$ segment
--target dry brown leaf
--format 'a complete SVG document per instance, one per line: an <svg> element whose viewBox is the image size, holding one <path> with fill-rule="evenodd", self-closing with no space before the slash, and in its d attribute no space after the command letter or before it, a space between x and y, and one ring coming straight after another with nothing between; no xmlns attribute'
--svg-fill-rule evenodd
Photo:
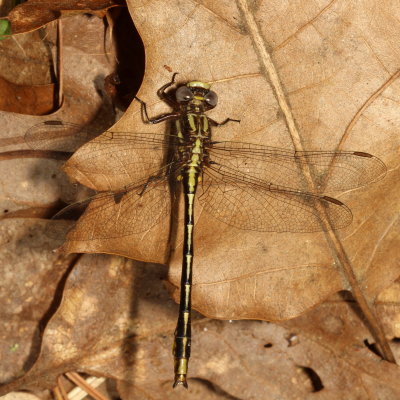
<svg viewBox="0 0 400 400"><path fill-rule="evenodd" d="M392 285L381 292L377 299L376 304L381 316L380 320L384 328L384 330L388 338L393 338L396 342L400 337L400 315L397 310L396 305L400 299L400 281L398 280Z"/></svg>
<svg viewBox="0 0 400 400"><path fill-rule="evenodd" d="M54 104L55 98L55 88L51 78L52 74L52 61L49 49L50 42L43 39L38 32L34 32L16 37L10 37L4 40L0 41L0 67L1 73L0 82L2 97L1 95L0 108L2 111L33 115L39 115L48 114L56 108Z"/></svg>
<svg viewBox="0 0 400 400"><path fill-rule="evenodd" d="M61 373L78 369L85 371L102 371L105 376L121 376L129 370L128 357L136 357L135 347L138 340L151 340L156 337L156 342L163 341L170 344L170 335L174 327L176 306L165 291L160 291L161 282L160 277L165 274L165 267L156 266L152 269L142 267L122 258L92 255L83 257L73 270L67 280L59 309L52 317L43 334L41 353L33 368L23 377L4 388L4 393L13 388L50 388L54 386L57 378ZM161 360L153 359L143 360L144 364L134 367L142 371L149 362L157 365ZM168 352L162 356L169 360Z"/></svg>
<svg viewBox="0 0 400 400"><path fill-rule="evenodd" d="M47 325L43 336L40 356L30 371L22 378L2 388L1 394L11 390L52 388L59 374L73 370L119 379L118 386L122 399L141 399L198 398L225 398L249 399L262 398L297 399L312 395L324 400L343 398L353 399L382 398L386 400L396 399L400 392L398 367L384 362L363 344L364 339L371 340L369 332L349 303L338 298L322 304L306 315L278 325L257 321L212 321L196 316L194 326L194 349L189 390L173 390L171 385L172 363L171 345L177 307L170 299L160 280L167 274L165 268L160 266L146 266L116 257L90 255L82 258L68 276L60 306Z"/></svg>
<svg viewBox="0 0 400 400"><path fill-rule="evenodd" d="M25 85L16 85L0 77L0 89L2 96L0 102L0 109L4 111L11 112L33 115L40 115L47 114L52 110L54 106L53 102L54 98L54 84L29 86Z"/></svg>
<svg viewBox="0 0 400 400"><path fill-rule="evenodd" d="M52 79L53 67L52 55L48 48L52 46L52 40L51 29L49 29L47 38L43 38L40 32L34 32L23 35L9 37L0 42L0 58L1 76L5 79L15 84L22 85L49 85L53 83Z"/></svg>
<svg viewBox="0 0 400 400"><path fill-rule="evenodd" d="M180 72L179 82L197 79L211 82L219 97L219 106L209 114L218 122L228 117L241 119L241 123L214 129L214 139L237 140L296 149L304 147L308 150L342 149L369 152L383 159L390 171L384 179L369 186L335 195L352 209L354 217L352 225L334 235L322 233L305 234L252 232L232 228L220 223L196 207L195 249L193 306L207 316L226 319L255 318L278 320L293 318L339 290L357 289L371 304L382 289L388 286L399 276L400 270L394 254L398 246L398 158L399 138L396 122L396 92L398 72L394 62L400 55L382 39L393 35L381 14L381 24L366 24L361 15L370 15L375 1L363 5L331 3L321 6L310 4L299 13L295 5L263 3L256 10L248 9L245 1L237 2L238 6L187 3L171 4L162 1L146 3L146 7L132 5L131 13L145 44L147 65L146 77L138 96L148 102L151 115L159 115L169 109L155 97L156 88L170 79L169 69ZM134 258L166 262L167 246L165 237L168 224L166 220L141 234L102 240L70 241L64 248L69 251L114 253ZM129 183L129 175L117 165L111 164L105 153L96 159L96 165L104 165L104 171L91 174L86 155L100 147L92 141L76 153L66 166L66 172L82 183L98 190L105 190ZM164 132L165 126L145 126L141 121L138 103L133 103L123 119L112 129L116 131ZM180 279L182 224L180 220L168 278L178 287ZM343 256L348 270L354 273L353 282L343 272ZM365 45L366 40L376 43L376 51ZM129 155L132 160L143 157L142 153ZM283 92L275 94L281 80ZM288 24L287 15L294 15ZM146 24L150 14L152 24Z"/></svg>
<svg viewBox="0 0 400 400"><path fill-rule="evenodd" d="M0 382L6 382L24 374L32 365L39 353L41 344L41 331L47 322L51 309L57 302L57 288L63 275L70 265L71 257L67 258L61 254L56 254L50 250L57 244L44 235L49 226L45 221L31 220L8 220L1 222L1 246L0 261L2 276L0 287L0 294L2 307L0 317L2 324L0 339L1 347Z"/></svg>
<svg viewBox="0 0 400 400"><path fill-rule="evenodd" d="M11 24L11 29L13 34L17 34L27 32L38 29L49 23L62 17L85 13L91 13L103 17L109 9L121 5L121 2L110 0L90 0L84 1L78 0L58 0L54 1L42 0L29 0L11 9L7 17Z"/></svg>

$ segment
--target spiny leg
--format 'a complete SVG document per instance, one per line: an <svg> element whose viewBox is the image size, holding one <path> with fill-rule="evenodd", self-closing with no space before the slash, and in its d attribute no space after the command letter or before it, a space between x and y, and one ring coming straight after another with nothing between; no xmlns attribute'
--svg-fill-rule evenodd
<svg viewBox="0 0 400 400"><path fill-rule="evenodd" d="M212 126L222 126L230 122L236 122L240 123L242 121L235 119L227 118L223 121L222 122L218 122L210 118L208 118L208 119Z"/></svg>
<svg viewBox="0 0 400 400"><path fill-rule="evenodd" d="M181 113L179 112L175 112L162 115L159 117L150 118L147 111L147 104L143 101L137 97L134 98L141 103L141 109L142 119L144 123L152 124L156 124L162 122L170 120L175 120L180 118L181 117Z"/></svg>
<svg viewBox="0 0 400 400"><path fill-rule="evenodd" d="M168 87L172 86L175 82L175 78L178 74L176 71L172 76L171 81L163 85L162 87L157 90L157 95L164 101L172 105L173 106L177 105L177 102L166 93L165 91Z"/></svg>
<svg viewBox="0 0 400 400"><path fill-rule="evenodd" d="M181 112L170 113L159 116L161 117L150 118L148 114L147 108L147 104L142 100L135 95L135 99L140 102L141 106L141 110L142 118L143 122L153 124L155 124L169 120L177 119L181 116ZM174 73L170 82L166 83L162 87L158 89L157 94L161 99L173 107L179 106L179 104L164 91L175 83L175 78L178 73Z"/></svg>

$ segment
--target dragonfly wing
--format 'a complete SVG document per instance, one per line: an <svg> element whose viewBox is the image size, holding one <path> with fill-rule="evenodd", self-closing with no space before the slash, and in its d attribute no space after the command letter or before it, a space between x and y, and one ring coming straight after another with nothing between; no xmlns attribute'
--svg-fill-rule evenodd
<svg viewBox="0 0 400 400"><path fill-rule="evenodd" d="M68 240L90 240L118 238L145 231L150 229L170 213L171 203L170 189L166 179L156 179L145 183L128 188L125 191L102 193L94 197L72 231L68 235Z"/></svg>
<svg viewBox="0 0 400 400"><path fill-rule="evenodd" d="M336 199L293 190L277 186L244 179L240 179L222 173L214 168L207 168L204 172L203 181L199 189L198 200L203 206L205 211L211 214L219 220L227 224L241 229L259 231L282 232L312 232L324 230L342 228L350 224L352 220L352 215L348 207ZM329 221L330 225L323 224L324 214Z"/></svg>
<svg viewBox="0 0 400 400"><path fill-rule="evenodd" d="M97 189L106 190L114 190L127 185L133 182L141 181L149 176L156 175L161 172L165 164L169 154L170 148L174 145L173 138L155 134L137 134L122 132L112 132L108 131L82 147L71 158L65 166L65 170L72 175L76 175L75 171L79 171L79 180L86 185ZM82 180L82 175L86 178Z"/></svg>
<svg viewBox="0 0 400 400"><path fill-rule="evenodd" d="M246 143L230 142L216 142L210 149L210 159L225 168L275 184L307 191L311 190L316 192L346 190L362 186L377 180L386 174L386 166L381 160L367 153L346 151L323 151L293 152L283 149ZM303 172L305 168L309 168L313 177L314 187L310 187L306 180Z"/></svg>
<svg viewBox="0 0 400 400"><path fill-rule="evenodd" d="M112 140L113 144L122 141L125 143L141 142L146 141L151 145L156 143L167 144L176 139L175 135L155 134L137 134L129 132L115 132L111 131L101 132L98 130L85 129L82 125L56 120L47 120L31 127L25 132L24 139L27 145L33 149L69 152L73 152L86 143L91 140L98 138L105 146Z"/></svg>
<svg viewBox="0 0 400 400"><path fill-rule="evenodd" d="M92 134L81 129L82 127L76 124L68 123L57 120L51 120L42 122L31 127L27 130L24 136L24 140L29 147L40 150L48 150L68 152L72 152L76 150L85 143L96 136L94 133Z"/></svg>

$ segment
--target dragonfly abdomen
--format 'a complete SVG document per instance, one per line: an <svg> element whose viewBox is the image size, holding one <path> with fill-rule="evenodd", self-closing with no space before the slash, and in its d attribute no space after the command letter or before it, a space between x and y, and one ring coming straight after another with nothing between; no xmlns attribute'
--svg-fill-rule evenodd
<svg viewBox="0 0 400 400"><path fill-rule="evenodd" d="M175 380L174 385L181 384L187 387L186 378L190 354L191 338L191 323L190 318L193 260L194 200L204 161L204 141L209 140L210 134L210 130L207 117L202 113L186 113L177 124L178 134L182 143L180 154L183 158L184 164L181 174L183 187L185 206L185 225L184 238L183 261L181 281L181 285L180 308L178 322L175 334L174 352L175 364Z"/></svg>

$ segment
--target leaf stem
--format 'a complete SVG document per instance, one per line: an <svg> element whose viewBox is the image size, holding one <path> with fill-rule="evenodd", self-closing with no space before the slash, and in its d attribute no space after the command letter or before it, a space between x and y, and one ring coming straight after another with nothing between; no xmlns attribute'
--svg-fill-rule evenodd
<svg viewBox="0 0 400 400"><path fill-rule="evenodd" d="M269 80L285 119L294 147L296 151L304 151L302 144L301 137L296 125L289 102L282 85L276 68L273 61L269 50L262 35L261 30L250 8L247 0L237 0L238 7L241 12L243 20L247 26L247 31L252 41L261 66ZM363 293L346 252L337 234L332 228L328 218L326 218L322 209L321 217L322 222L326 227L325 235L334 258L337 262L339 269L348 282L354 298L358 304L365 317L369 329L377 342L384 359L395 364L395 359L383 330L370 304ZM306 165L302 170L311 189L314 185L314 181L310 170Z"/></svg>

